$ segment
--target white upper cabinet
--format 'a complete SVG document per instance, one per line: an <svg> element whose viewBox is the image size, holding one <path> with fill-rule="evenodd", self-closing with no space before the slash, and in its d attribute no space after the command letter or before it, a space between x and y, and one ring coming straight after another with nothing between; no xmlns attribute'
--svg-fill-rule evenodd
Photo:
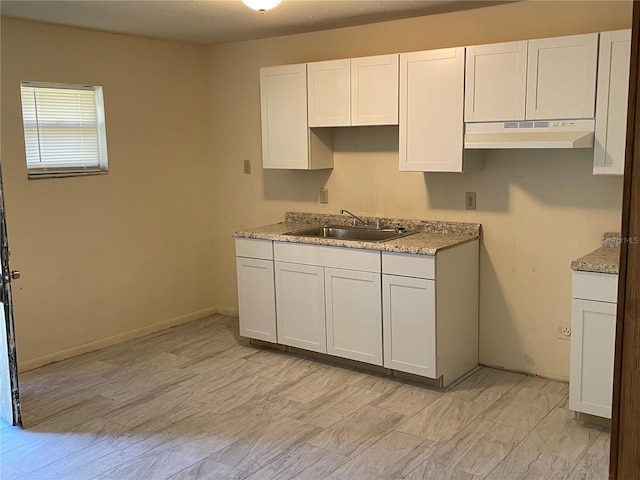
<svg viewBox="0 0 640 480"><path fill-rule="evenodd" d="M308 74L308 127L331 127L398 124L398 54L329 61L317 62L307 64Z"/></svg>
<svg viewBox="0 0 640 480"><path fill-rule="evenodd" d="M569 119L594 118L596 72L598 48L598 33L503 43L467 47L465 99L465 122L473 122Z"/></svg>
<svg viewBox="0 0 640 480"><path fill-rule="evenodd" d="M464 73L464 47L400 54L400 98L399 143L400 171L435 171L462 172L463 148Z"/></svg>
<svg viewBox="0 0 640 480"><path fill-rule="evenodd" d="M533 40L528 41L528 54L526 118L532 120L594 118L597 57L598 47L598 33L589 34Z"/></svg>
<svg viewBox="0 0 640 480"><path fill-rule="evenodd" d="M526 75L527 65L527 41L512 42L467 47L466 62L465 121L473 122L525 120Z"/></svg>
<svg viewBox="0 0 640 480"><path fill-rule="evenodd" d="M308 127L324 127L351 126L351 113L350 109L351 101L350 59L316 62L307 64L308 74Z"/></svg>
<svg viewBox="0 0 640 480"><path fill-rule="evenodd" d="M352 126L377 125L398 125L398 95L399 55L394 54L351 59L351 122Z"/></svg>
<svg viewBox="0 0 640 480"><path fill-rule="evenodd" d="M598 84L596 104L596 116L594 154L594 174L604 174L623 175L624 169L629 80L631 40L631 30L622 30L600 33L600 42L598 72Z"/></svg>
<svg viewBox="0 0 640 480"><path fill-rule="evenodd" d="M306 64L265 67L260 69L261 116L263 168L296 169L304 170L328 168L333 167L332 137L323 131L311 132L307 125L307 75Z"/></svg>

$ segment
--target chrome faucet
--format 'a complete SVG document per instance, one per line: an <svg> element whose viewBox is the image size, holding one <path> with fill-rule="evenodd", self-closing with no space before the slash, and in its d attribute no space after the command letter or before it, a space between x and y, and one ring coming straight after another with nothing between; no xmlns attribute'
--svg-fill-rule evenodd
<svg viewBox="0 0 640 480"><path fill-rule="evenodd" d="M365 227L369 226L369 222L357 216L351 212L347 210L343 209L341 209L339 214L345 214L345 213L349 215L354 218L353 219L352 226L355 227L358 221L362 223Z"/></svg>

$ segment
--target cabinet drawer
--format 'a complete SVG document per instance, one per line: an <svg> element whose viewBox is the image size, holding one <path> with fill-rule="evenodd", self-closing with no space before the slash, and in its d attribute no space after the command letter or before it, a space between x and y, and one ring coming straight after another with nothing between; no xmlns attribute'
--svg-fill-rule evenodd
<svg viewBox="0 0 640 480"><path fill-rule="evenodd" d="M404 254L382 252L382 273L387 274L428 279L435 279L435 256Z"/></svg>
<svg viewBox="0 0 640 480"><path fill-rule="evenodd" d="M236 252L236 256L243 257L256 258L268 260L273 260L273 242L269 240L265 240L244 238L236 238L235 242Z"/></svg>
<svg viewBox="0 0 640 480"><path fill-rule="evenodd" d="M356 249L348 248L281 242L274 242L274 257L276 261L302 264L364 271L376 273L380 273L380 252L371 250Z"/></svg>
<svg viewBox="0 0 640 480"><path fill-rule="evenodd" d="M617 303L618 279L618 275L614 274L609 274L590 272L574 271L572 283L572 298L591 300L614 303Z"/></svg>

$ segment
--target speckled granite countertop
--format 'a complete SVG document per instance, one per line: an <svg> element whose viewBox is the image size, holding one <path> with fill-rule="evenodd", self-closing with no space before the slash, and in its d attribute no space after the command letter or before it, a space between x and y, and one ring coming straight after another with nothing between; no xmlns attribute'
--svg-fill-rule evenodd
<svg viewBox="0 0 640 480"><path fill-rule="evenodd" d="M620 240L620 235L616 233L606 232L603 238L603 246L584 256L571 262L571 268L575 271L583 271L600 273L619 274Z"/></svg>
<svg viewBox="0 0 640 480"><path fill-rule="evenodd" d="M345 215L331 215L293 212L287 212L284 222L253 228L241 230L234 233L235 238L249 238L333 246L425 255L434 255L439 251L469 242L479 238L480 232L480 224L384 218L361 217L374 225L378 219L382 228L393 228L404 227L407 231L416 233L392 240L381 242L358 241L289 235L284 234L315 226L321 226L326 224L351 226L352 218Z"/></svg>

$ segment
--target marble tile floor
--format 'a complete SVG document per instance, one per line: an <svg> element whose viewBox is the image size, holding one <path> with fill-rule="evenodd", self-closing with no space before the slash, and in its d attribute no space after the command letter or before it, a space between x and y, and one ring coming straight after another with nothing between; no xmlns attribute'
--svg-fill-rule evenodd
<svg viewBox="0 0 640 480"><path fill-rule="evenodd" d="M437 389L250 345L238 335L237 318L214 316L27 372L20 376L25 429L0 425L0 478L8 480L222 480L325 479L329 480L424 479L432 480L607 479L609 433L601 427L579 424L567 408L567 384L483 367L450 390Z"/></svg>

